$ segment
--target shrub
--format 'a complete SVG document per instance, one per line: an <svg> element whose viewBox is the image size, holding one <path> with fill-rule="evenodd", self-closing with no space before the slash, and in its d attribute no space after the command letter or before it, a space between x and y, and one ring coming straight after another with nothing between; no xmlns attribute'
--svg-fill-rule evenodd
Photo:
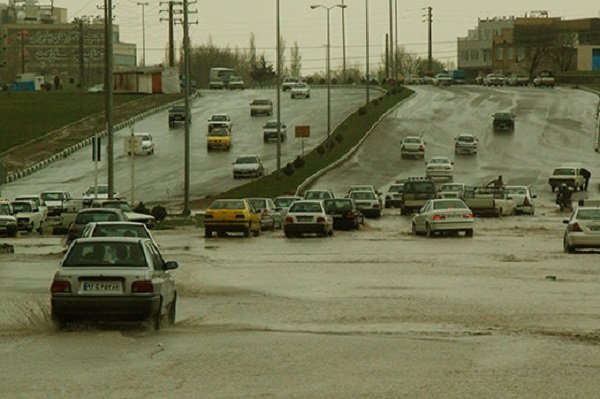
<svg viewBox="0 0 600 399"><path fill-rule="evenodd" d="M358 114L361 115L365 115L367 112L367 108L365 106L361 106L358 110Z"/></svg>
<svg viewBox="0 0 600 399"><path fill-rule="evenodd" d="M292 175L294 172L294 167L291 162L290 164L289 161L283 169L284 173L288 176Z"/></svg>
<svg viewBox="0 0 600 399"><path fill-rule="evenodd" d="M339 143L341 143L343 140L343 136L340 134L339 134L335 136L335 140Z"/></svg>
<svg viewBox="0 0 600 399"><path fill-rule="evenodd" d="M150 210L147 208L146 207L144 203L140 201L133 209L134 212L143 214L150 215Z"/></svg>
<svg viewBox="0 0 600 399"><path fill-rule="evenodd" d="M352 77L349 77L346 82L348 84L354 84L355 81L354 80Z"/></svg>
<svg viewBox="0 0 600 399"><path fill-rule="evenodd" d="M304 166L305 165L305 161L303 157L299 156L298 157L297 156L293 162L293 166L297 169L298 169Z"/></svg>
<svg viewBox="0 0 600 399"><path fill-rule="evenodd" d="M326 84L326 80L323 78L322 77L319 81L319 84L322 85Z"/></svg>
<svg viewBox="0 0 600 399"><path fill-rule="evenodd" d="M373 106L377 106L380 102L381 100L378 98L375 99L371 101L371 102Z"/></svg>
<svg viewBox="0 0 600 399"><path fill-rule="evenodd" d="M329 139L325 142L325 146L327 151L331 151L334 147L335 146L335 142L333 140Z"/></svg>
<svg viewBox="0 0 600 399"><path fill-rule="evenodd" d="M338 82L336 78L334 78L331 80L331 84L336 85Z"/></svg>
<svg viewBox="0 0 600 399"><path fill-rule="evenodd" d="M167 214L167 211L165 207L158 205L152 208L150 212L153 217L158 221L162 221L166 218Z"/></svg>
<svg viewBox="0 0 600 399"><path fill-rule="evenodd" d="M323 145L319 145L316 149L318 154L321 155L323 155L325 153L325 149Z"/></svg>

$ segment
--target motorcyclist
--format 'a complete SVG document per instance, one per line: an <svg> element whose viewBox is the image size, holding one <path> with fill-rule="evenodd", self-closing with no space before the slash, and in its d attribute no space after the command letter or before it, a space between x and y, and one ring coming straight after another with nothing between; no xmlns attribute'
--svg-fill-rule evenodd
<svg viewBox="0 0 600 399"><path fill-rule="evenodd" d="M566 183L562 183L559 188L556 199L556 204L558 204L561 210L567 209L571 208L571 198L572 192L571 190Z"/></svg>

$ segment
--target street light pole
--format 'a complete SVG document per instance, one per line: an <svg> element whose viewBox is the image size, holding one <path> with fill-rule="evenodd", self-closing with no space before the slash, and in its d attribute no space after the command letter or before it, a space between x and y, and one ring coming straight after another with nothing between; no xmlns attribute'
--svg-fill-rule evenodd
<svg viewBox="0 0 600 399"><path fill-rule="evenodd" d="M345 7L344 0L341 0L341 5L343 5L342 12L341 10L342 16L342 50L343 54L342 59L342 84L346 84L346 49L345 28Z"/></svg>
<svg viewBox="0 0 600 399"><path fill-rule="evenodd" d="M310 9L323 8L326 10L327 24L327 43L326 66L326 71L327 93L327 138L329 138L331 131L331 108L330 93L331 89L330 78L330 9L337 7L343 9L348 6L344 4L336 4L328 7L324 5L311 5Z"/></svg>
<svg viewBox="0 0 600 399"><path fill-rule="evenodd" d="M143 50L142 57L142 61L141 65L145 67L145 60L146 56L145 51L145 6L147 6L150 4L147 2L137 2L137 6L141 6L142 14L142 46Z"/></svg>
<svg viewBox="0 0 600 399"><path fill-rule="evenodd" d="M366 92L366 104L370 103L370 89L369 68L370 64L369 59L369 1L365 0L365 11L366 21L365 26L366 24L366 74L365 78Z"/></svg>
<svg viewBox="0 0 600 399"><path fill-rule="evenodd" d="M277 173L276 175L279 180L281 165L281 106L280 108L281 100L281 71L282 67L281 62L281 49L280 16L280 0L276 0L276 30L277 40L276 38L277 55L276 60L277 64L276 93L277 103L276 107L277 119L277 152L276 154L277 158L276 163Z"/></svg>

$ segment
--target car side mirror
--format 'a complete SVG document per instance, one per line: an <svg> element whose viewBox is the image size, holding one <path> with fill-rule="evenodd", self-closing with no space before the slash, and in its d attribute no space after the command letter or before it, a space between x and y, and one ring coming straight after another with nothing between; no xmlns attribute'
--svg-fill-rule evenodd
<svg viewBox="0 0 600 399"><path fill-rule="evenodd" d="M174 261L169 261L165 263L165 270L170 270L177 269L178 267L178 263Z"/></svg>

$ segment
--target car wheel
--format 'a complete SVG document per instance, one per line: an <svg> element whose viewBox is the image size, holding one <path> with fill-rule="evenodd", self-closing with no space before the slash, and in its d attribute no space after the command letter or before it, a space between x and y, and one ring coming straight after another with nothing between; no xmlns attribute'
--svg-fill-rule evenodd
<svg viewBox="0 0 600 399"><path fill-rule="evenodd" d="M433 230L432 232L431 227L429 223L427 223L426 226L426 236L429 238L433 237Z"/></svg>
<svg viewBox="0 0 600 399"><path fill-rule="evenodd" d="M207 228L205 228L205 238L211 238L212 236L212 230Z"/></svg>
<svg viewBox="0 0 600 399"><path fill-rule="evenodd" d="M551 192L555 192L556 188L556 186L552 185L551 188Z"/></svg>
<svg viewBox="0 0 600 399"><path fill-rule="evenodd" d="M567 253L575 253L575 248L571 246L568 244L566 239L564 239L563 242L564 252Z"/></svg>
<svg viewBox="0 0 600 399"><path fill-rule="evenodd" d="M293 236L294 235L290 232L286 231L284 231L284 234L286 238L292 238Z"/></svg>
<svg viewBox="0 0 600 399"><path fill-rule="evenodd" d="M245 237L249 237L250 235L250 227L246 227L243 232L243 236Z"/></svg>
<svg viewBox="0 0 600 399"><path fill-rule="evenodd" d="M411 227L411 231L412 235L417 236L415 235L419 235L418 234L416 227L416 224L413 222Z"/></svg>
<svg viewBox="0 0 600 399"><path fill-rule="evenodd" d="M58 331L64 330L65 329L67 325L67 321L64 317L60 316L57 315L52 312L51 313L51 318L53 327Z"/></svg>
<svg viewBox="0 0 600 399"><path fill-rule="evenodd" d="M176 307L177 299L177 295L175 292L175 295L169 307L168 316L168 323L172 325L175 324L176 318Z"/></svg>
<svg viewBox="0 0 600 399"><path fill-rule="evenodd" d="M37 230L38 234L41 235L43 234L43 224L41 221L40 224Z"/></svg>
<svg viewBox="0 0 600 399"><path fill-rule="evenodd" d="M467 229L469 230L465 230L465 235L468 237L472 238L474 234L474 233L473 229Z"/></svg>
<svg viewBox="0 0 600 399"><path fill-rule="evenodd" d="M260 226L259 228L253 231L253 235L254 237L258 237L260 235L261 231Z"/></svg>
<svg viewBox="0 0 600 399"><path fill-rule="evenodd" d="M162 297L158 309L155 313L151 314L147 322L149 326L149 328L155 331L159 331L161 327L162 317L161 313L162 305Z"/></svg>
<svg viewBox="0 0 600 399"><path fill-rule="evenodd" d="M28 225L27 231L30 233L33 232L33 221L32 223L29 227Z"/></svg>

